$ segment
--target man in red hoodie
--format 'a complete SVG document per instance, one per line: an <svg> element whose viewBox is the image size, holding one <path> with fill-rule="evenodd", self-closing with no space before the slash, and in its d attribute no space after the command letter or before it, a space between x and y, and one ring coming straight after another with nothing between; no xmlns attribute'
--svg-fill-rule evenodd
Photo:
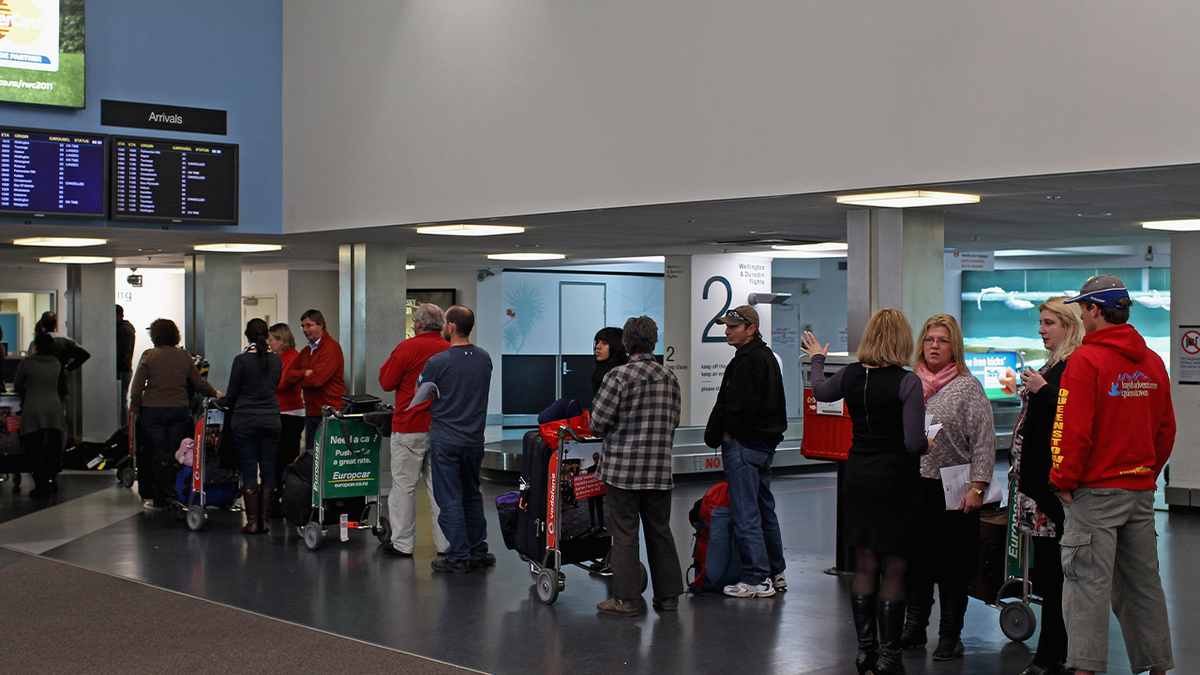
<svg viewBox="0 0 1200 675"><path fill-rule="evenodd" d="M445 324L442 310L437 305L425 303L416 309L412 317L414 336L400 342L380 370L379 381L383 390L397 392L390 439L392 487L387 499L392 530L391 541L384 544L382 550L386 554L410 558L415 550L416 516L415 486L423 479L431 510L434 543L439 554L446 550L448 542L437 522L440 512L434 496L431 467L429 431L431 422L430 403L426 402L409 409L416 390L417 381L431 356L446 351L451 346L441 333Z"/></svg>
<svg viewBox="0 0 1200 675"><path fill-rule="evenodd" d="M1078 296L1065 302L1079 302L1086 335L1081 346L1071 356L1063 376L1052 440L1051 491L1057 492L1065 507L1065 526L1060 548L1064 574L1063 607L1068 635L1068 665L1080 675L1107 671L1110 605L1120 622L1133 672L1162 673L1174 667L1166 605L1159 574L1153 504L1157 478L1172 451L1176 428L1166 369L1160 357L1146 346L1144 339L1127 323L1132 302L1124 285L1115 275L1099 275L1087 280Z"/></svg>
<svg viewBox="0 0 1200 675"><path fill-rule="evenodd" d="M328 405L339 410L343 403L341 399L345 394L344 377L344 358L340 345L325 331L325 321L321 312L311 308L302 314L300 327L308 343L283 374L282 381L290 385L300 384L303 394L306 417L306 448L311 452L322 417L322 407Z"/></svg>

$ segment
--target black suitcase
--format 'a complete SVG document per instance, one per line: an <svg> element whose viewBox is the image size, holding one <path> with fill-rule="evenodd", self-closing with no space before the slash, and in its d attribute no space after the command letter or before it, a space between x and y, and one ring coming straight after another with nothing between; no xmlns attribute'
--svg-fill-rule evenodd
<svg viewBox="0 0 1200 675"><path fill-rule="evenodd" d="M306 452L284 470L284 481L281 499L281 510L286 519L296 526L303 527L316 515L311 505L313 485L312 481L313 457L310 452ZM346 513L350 521L361 521L366 511L366 497L352 497L341 499L328 499L324 500L325 512L324 525L331 525L339 522L341 514Z"/></svg>

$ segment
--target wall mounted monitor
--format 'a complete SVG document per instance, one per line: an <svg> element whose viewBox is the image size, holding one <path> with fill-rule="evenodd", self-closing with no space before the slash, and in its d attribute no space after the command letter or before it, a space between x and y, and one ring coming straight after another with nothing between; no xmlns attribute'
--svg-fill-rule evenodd
<svg viewBox="0 0 1200 675"><path fill-rule="evenodd" d="M0 101L79 108L85 107L85 41L84 0L0 0Z"/></svg>
<svg viewBox="0 0 1200 675"><path fill-rule="evenodd" d="M0 127L0 215L102 219L106 217L106 135Z"/></svg>
<svg viewBox="0 0 1200 675"><path fill-rule="evenodd" d="M229 225L236 225L238 221L238 146L188 141L112 136L111 219L117 220Z"/></svg>

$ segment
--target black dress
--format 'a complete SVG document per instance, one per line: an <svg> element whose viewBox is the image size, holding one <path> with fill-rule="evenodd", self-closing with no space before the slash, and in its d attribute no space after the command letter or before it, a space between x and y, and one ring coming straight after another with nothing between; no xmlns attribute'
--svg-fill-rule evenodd
<svg viewBox="0 0 1200 675"><path fill-rule="evenodd" d="M921 382L917 375L898 366L867 368L857 363L846 366L827 381L823 375L824 357L814 357L812 384L815 397L821 401L844 400L853 424L853 441L846 464L842 487L843 528L845 543L849 546L908 557L916 555L920 533L920 498L919 457L927 448L924 430L924 402Z"/></svg>

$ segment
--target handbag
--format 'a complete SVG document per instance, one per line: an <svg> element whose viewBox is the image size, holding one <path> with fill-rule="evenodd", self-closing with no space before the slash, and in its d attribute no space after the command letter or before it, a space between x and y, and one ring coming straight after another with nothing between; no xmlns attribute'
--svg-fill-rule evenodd
<svg viewBox="0 0 1200 675"><path fill-rule="evenodd" d="M583 410L578 402L572 399L559 399L539 415L539 432L544 443L552 450L557 450L559 443L559 428L566 426L580 436L591 436L590 429L590 412Z"/></svg>

